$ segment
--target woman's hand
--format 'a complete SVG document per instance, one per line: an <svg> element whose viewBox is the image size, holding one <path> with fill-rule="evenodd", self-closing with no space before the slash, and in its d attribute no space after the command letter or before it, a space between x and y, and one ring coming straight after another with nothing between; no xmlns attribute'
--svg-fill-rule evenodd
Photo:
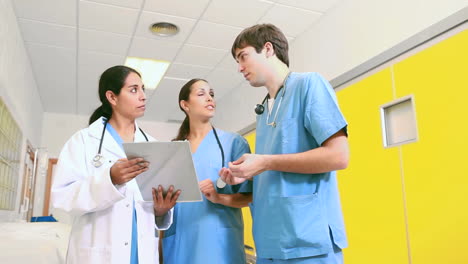
<svg viewBox="0 0 468 264"><path fill-rule="evenodd" d="M111 180L113 184L120 185L125 183L131 180L140 174L148 170L149 163L142 158L135 158L130 160L126 159L120 159L116 161L110 170L110 174Z"/></svg>
<svg viewBox="0 0 468 264"><path fill-rule="evenodd" d="M166 214L170 209L174 207L179 196L181 192L181 190L177 190L174 194L174 187L172 184L169 188L166 194L164 196L164 190L163 188L160 184L156 190L156 188L152 188L153 199L154 205L153 204L155 215L156 216L162 216Z"/></svg>
<svg viewBox="0 0 468 264"><path fill-rule="evenodd" d="M199 182L199 186L201 191L206 198L210 201L214 203L219 203L219 193L217 192L211 179L206 179L204 180Z"/></svg>

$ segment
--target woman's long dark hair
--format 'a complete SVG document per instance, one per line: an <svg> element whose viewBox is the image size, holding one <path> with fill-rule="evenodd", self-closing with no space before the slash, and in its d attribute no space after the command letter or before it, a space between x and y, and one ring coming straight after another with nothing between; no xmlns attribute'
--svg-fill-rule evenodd
<svg viewBox="0 0 468 264"><path fill-rule="evenodd" d="M117 65L110 68L103 72L100 78L99 83L99 98L102 104L101 106L96 109L90 117L89 124L91 124L102 116L109 120L112 115L112 108L110 104L107 99L106 94L107 91L112 91L115 95L119 95L120 92L125 83L127 76L132 72L136 73L141 79L141 75L135 70L129 67L121 65Z"/></svg>
<svg viewBox="0 0 468 264"><path fill-rule="evenodd" d="M182 140L186 140L190 132L190 122L189 117L182 107L181 107L180 103L182 100L187 101L189 100L189 97L192 90L192 87L196 82L201 81L208 83L207 81L203 79L195 78L196 79L192 79L182 86L182 87L179 93L179 96L178 100L179 104L179 108L183 111L186 116L181 125L179 129L178 134L173 140L174 141Z"/></svg>

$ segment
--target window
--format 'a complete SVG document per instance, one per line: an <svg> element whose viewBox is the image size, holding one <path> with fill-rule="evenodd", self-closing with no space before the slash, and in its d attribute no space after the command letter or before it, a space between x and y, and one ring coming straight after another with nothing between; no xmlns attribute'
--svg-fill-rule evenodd
<svg viewBox="0 0 468 264"><path fill-rule="evenodd" d="M404 144L417 141L417 125L414 111L413 96L407 96L394 101L381 107L381 112L383 132L384 147L390 147Z"/></svg>
<svg viewBox="0 0 468 264"><path fill-rule="evenodd" d="M14 210L16 197L19 174L22 133L0 97L0 210Z"/></svg>

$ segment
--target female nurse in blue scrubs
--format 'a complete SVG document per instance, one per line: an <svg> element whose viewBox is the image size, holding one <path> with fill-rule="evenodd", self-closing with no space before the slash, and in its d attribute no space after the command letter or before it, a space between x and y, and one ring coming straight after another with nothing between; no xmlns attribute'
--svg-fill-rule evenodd
<svg viewBox="0 0 468 264"><path fill-rule="evenodd" d="M204 197L203 201L191 203L178 203L174 209L174 222L170 229L164 232L163 247L164 264L190 263L195 264L233 264L242 264L246 262L244 250L243 225L241 207L248 206L252 199L252 186L250 180L238 185L226 185L219 180L218 172L230 162L236 160L244 154L250 152L249 147L245 139L237 134L226 132L213 127L210 122L215 113L216 103L214 99L214 91L205 80L197 79L192 79L182 87L179 96L179 105L186 117L175 140L186 140L190 142L194 163L199 181L199 185Z"/></svg>

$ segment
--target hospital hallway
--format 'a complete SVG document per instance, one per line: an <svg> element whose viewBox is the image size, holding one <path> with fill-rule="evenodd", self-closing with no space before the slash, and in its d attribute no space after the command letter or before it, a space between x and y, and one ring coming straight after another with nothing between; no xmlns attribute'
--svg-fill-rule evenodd
<svg viewBox="0 0 468 264"><path fill-rule="evenodd" d="M106 120L99 123L95 146L76 149L64 147L66 141L85 142L83 134L95 109L100 106L99 81L104 71L115 65L124 65L137 71L143 105L138 107L144 115L132 124L131 142L159 141L173 143L186 116L179 98L179 90L192 78L204 79L214 91L207 109L213 112L212 127L221 132L208 134L216 156L212 158L207 146L200 143L202 153L197 157L190 144L185 142L191 152L160 155L183 157L179 160L166 160L160 163L171 164L170 171L189 168L193 183L180 176L180 185L191 185L196 202L184 197L183 205L210 201L200 192L198 182L212 171L218 177L219 170L245 141L253 154L265 127L286 136L263 148L290 150L303 144L293 133L300 124L311 122L303 112L300 121L286 114L287 100L283 100L285 89L269 102L266 87L252 87L248 80L256 76L243 70L233 47L234 40L245 29L256 24L271 23L283 32L288 42L290 72L317 72L329 83L347 124L347 138L350 151L348 168L336 172L337 185L348 245L342 249L345 264L468 264L468 211L462 208L468 201L468 173L463 166L467 159L468 140L463 137L468 128L466 103L468 99L468 0L384 1L358 0L65 0L0 0L0 263L66 263L73 221L79 219L52 205L52 185L62 149L71 153L62 166L77 172L76 159L95 171L105 168L111 173L110 164L121 162L116 154L129 155ZM252 202L241 209L242 217L216 204L210 209L231 218L212 228L220 233L216 245L224 246L233 238L225 234L242 225L246 264L257 263L259 244L253 238ZM149 199L139 198L142 187L135 184L135 194L108 212L128 211L128 217L119 219L141 229L141 212L151 212L151 226L160 219L152 202L151 188L147 188ZM108 234L117 227L117 222L107 223L97 211L109 209L96 206L90 212L103 229L85 231ZM152 228L148 239L143 237L146 246L162 252L161 232ZM103 256L111 249L120 253L132 247L132 240L127 240L118 245L96 245ZM129 191L110 177L106 180L115 191L106 193L108 201ZM122 148L108 151L101 135L117 141ZM204 158L211 158L203 169L203 176L196 174L194 162ZM224 147L228 131L243 136L232 139L234 147ZM97 195L79 205L84 208L102 197ZM275 227L276 219L271 219L270 227L287 232L287 226ZM73 159L80 150L91 158ZM325 224L332 243L335 230ZM204 239L192 238L193 248ZM254 183L246 181L250 192L256 188ZM256 105L264 106L264 112L253 111ZM243 193L228 184L225 190ZM83 186L77 193L94 191ZM170 225L177 216L170 211ZM280 219L292 216L285 213L276 216ZM216 254L206 245L206 254ZM170 237L172 231L169 226L165 234ZM325 110L316 116L330 114Z"/></svg>

